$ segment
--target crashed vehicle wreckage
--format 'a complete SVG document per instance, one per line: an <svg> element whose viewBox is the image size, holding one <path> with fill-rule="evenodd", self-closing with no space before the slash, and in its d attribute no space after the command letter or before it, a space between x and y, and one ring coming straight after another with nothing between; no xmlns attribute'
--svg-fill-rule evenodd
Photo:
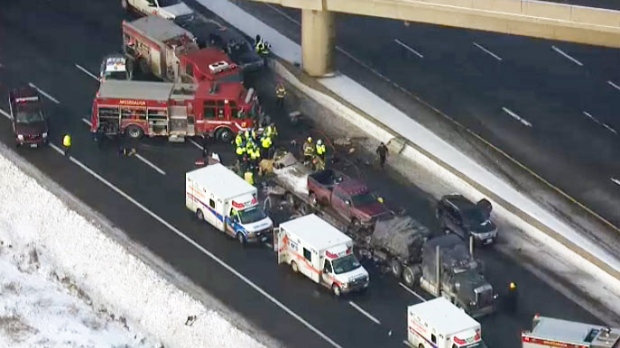
<svg viewBox="0 0 620 348"><path fill-rule="evenodd" d="M497 296L491 284L484 278L481 263L473 258L473 245L469 246L456 235L443 235L433 238L429 229L411 217L372 207L372 213L365 212L366 216L376 215L364 222L356 223L351 218L356 213L345 214L334 204L324 204L312 191L314 181L320 180L323 186L329 186L332 192L351 179L336 171L330 170L314 172L306 165L300 162L290 153L283 151L277 151L273 160L263 161L261 165L261 171L268 179L263 183L266 196L265 211L271 212L277 208L288 210L290 218L311 214L316 214L344 232L352 238L360 257L374 260L386 268L390 273L409 287L419 287L436 297L445 297L474 317L479 317L495 312ZM344 203L349 211L357 209L352 200ZM370 194L365 186L361 191L365 194ZM355 187L360 188L358 180ZM324 178L331 177L330 181Z"/></svg>

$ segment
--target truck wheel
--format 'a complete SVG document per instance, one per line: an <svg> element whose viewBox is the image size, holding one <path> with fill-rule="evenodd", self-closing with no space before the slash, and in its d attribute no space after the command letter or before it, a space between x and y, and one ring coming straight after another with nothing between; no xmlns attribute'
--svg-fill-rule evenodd
<svg viewBox="0 0 620 348"><path fill-rule="evenodd" d="M141 138L144 134L144 131L138 126L134 125L130 125L125 129L125 133L129 138L133 139L137 139Z"/></svg>
<svg viewBox="0 0 620 348"><path fill-rule="evenodd" d="M201 209L197 209L195 213L195 215L199 222L200 221L204 221L204 215Z"/></svg>
<svg viewBox="0 0 620 348"><path fill-rule="evenodd" d="M227 128L220 128L216 133L216 138L219 140L224 143L229 143L231 142L233 138L233 134L231 130Z"/></svg>
<svg viewBox="0 0 620 348"><path fill-rule="evenodd" d="M289 264L291 265L291 270L292 268L293 273L295 273L295 274L299 272L299 270L298 266L295 261L293 261Z"/></svg>
<svg viewBox="0 0 620 348"><path fill-rule="evenodd" d="M402 266L399 260L395 259L391 259L390 262L389 267L390 265L390 270L392 273L395 278L399 279L403 271Z"/></svg>
<svg viewBox="0 0 620 348"><path fill-rule="evenodd" d="M419 348L425 348L423 344L421 342L418 347Z"/></svg>
<svg viewBox="0 0 620 348"><path fill-rule="evenodd" d="M337 297L341 296L341 289L338 285L334 284L333 286L332 284L332 290L333 294Z"/></svg>
<svg viewBox="0 0 620 348"><path fill-rule="evenodd" d="M414 271L411 267L405 267L403 270L402 277L404 284L410 288L416 285L417 279L417 277Z"/></svg>
<svg viewBox="0 0 620 348"><path fill-rule="evenodd" d="M236 235L236 238L238 242L242 245L245 245L246 241L246 239L244 235L242 233L238 232Z"/></svg>
<svg viewBox="0 0 620 348"><path fill-rule="evenodd" d="M310 193L309 196L310 202L313 208L316 208L319 204L318 200L315 194L316 193Z"/></svg>

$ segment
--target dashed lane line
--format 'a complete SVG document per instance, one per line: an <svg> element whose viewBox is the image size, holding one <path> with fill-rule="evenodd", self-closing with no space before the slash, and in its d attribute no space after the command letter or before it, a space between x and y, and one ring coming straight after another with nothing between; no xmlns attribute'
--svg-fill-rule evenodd
<svg viewBox="0 0 620 348"><path fill-rule="evenodd" d="M547 180L530 168L515 158L474 131L434 106L427 102L417 95L401 86L370 66L337 45L336 50L350 59L379 78L400 91L444 118L455 126L462 130L523 170L550 189L571 202L598 220L606 226L620 233L620 227L616 225L581 202ZM297 25L300 26L300 22L287 15L272 5L264 4L273 10Z"/></svg>
<svg viewBox="0 0 620 348"><path fill-rule="evenodd" d="M202 150L203 148L203 146L199 144L194 140L193 139L189 139L189 142L193 145Z"/></svg>
<svg viewBox="0 0 620 348"><path fill-rule="evenodd" d="M582 66L585 65L575 58L571 56L567 53L555 46L552 46L551 48L558 53L571 61L579 66Z"/></svg>
<svg viewBox="0 0 620 348"><path fill-rule="evenodd" d="M428 301L423 297L408 287L404 284L399 282L399 286L400 286L408 292L410 293L423 302L424 302Z"/></svg>
<svg viewBox="0 0 620 348"><path fill-rule="evenodd" d="M4 116L9 119L11 119L11 115L5 111L1 109L0 110L0 114Z"/></svg>
<svg viewBox="0 0 620 348"><path fill-rule="evenodd" d="M42 95L53 102L57 104L60 104L60 102L55 98L46 92L41 89L31 82L29 82L29 86L36 89Z"/></svg>
<svg viewBox="0 0 620 348"><path fill-rule="evenodd" d="M503 61L501 57L490 50L475 42L473 42L473 45L494 58L499 61Z"/></svg>
<svg viewBox="0 0 620 348"><path fill-rule="evenodd" d="M136 153L135 156L137 158L141 161L146 164L159 173L166 176L166 172L147 159L141 155ZM89 120L82 118L82 122L90 126L92 126L92 124Z"/></svg>
<svg viewBox="0 0 620 348"><path fill-rule="evenodd" d="M620 186L620 180L615 178L611 178L611 181L615 184Z"/></svg>
<svg viewBox="0 0 620 348"><path fill-rule="evenodd" d="M138 201L104 178L96 172L72 156L68 156L69 160L76 165L131 203L167 228L172 232L184 240L232 274L285 312L328 343L335 348L343 348L321 331L260 287L227 263L189 237L181 231L155 213L147 208ZM63 155L63 150L57 146L50 143L50 147L59 153Z"/></svg>
<svg viewBox="0 0 620 348"><path fill-rule="evenodd" d="M608 80L607 83L611 86L617 90L620 90L620 86L612 81Z"/></svg>
<svg viewBox="0 0 620 348"><path fill-rule="evenodd" d="M420 53L406 44L397 39L394 39L394 42L408 51L416 55L420 58L424 58L424 56Z"/></svg>
<svg viewBox="0 0 620 348"><path fill-rule="evenodd" d="M90 72L90 71L78 64L74 64L76 68L84 73L90 77L98 81L99 81L99 78L94 74Z"/></svg>
<svg viewBox="0 0 620 348"><path fill-rule="evenodd" d="M618 134L616 130L612 127L605 123L600 121L589 113L590 112L584 111L583 110L583 114L597 124L603 127L604 127L611 132L616 135Z"/></svg>
<svg viewBox="0 0 620 348"><path fill-rule="evenodd" d="M358 305L353 302L354 301L349 301L349 305L358 311L372 321L378 325L381 325L381 323L378 319L373 316L368 312L363 309Z"/></svg>
<svg viewBox="0 0 620 348"><path fill-rule="evenodd" d="M521 117L513 111L505 107L502 107L502 110L510 116L518 121L524 125L528 127L532 127L532 124L528 121L525 119Z"/></svg>

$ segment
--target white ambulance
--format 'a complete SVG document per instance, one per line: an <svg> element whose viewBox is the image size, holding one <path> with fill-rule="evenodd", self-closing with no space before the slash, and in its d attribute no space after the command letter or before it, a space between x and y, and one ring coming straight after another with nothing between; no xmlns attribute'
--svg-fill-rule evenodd
<svg viewBox="0 0 620 348"><path fill-rule="evenodd" d="M481 337L481 325L462 310L443 297L434 299L414 305L408 307L408 343L411 347L419 348L487 348Z"/></svg>
<svg viewBox="0 0 620 348"><path fill-rule="evenodd" d="M221 164L217 163L195 170L186 173L186 205L200 221L204 220L223 232L237 239L240 243L266 241L273 229L273 222L263 210L259 203L257 189L245 181Z"/></svg>
<svg viewBox="0 0 620 348"><path fill-rule="evenodd" d="M314 214L311 214L282 223L276 231L274 247L278 255L278 263L289 263L294 273L301 273L314 281L332 290L335 295L339 296L344 293L363 290L369 287L369 274L359 262L353 253L353 243L352 239Z"/></svg>

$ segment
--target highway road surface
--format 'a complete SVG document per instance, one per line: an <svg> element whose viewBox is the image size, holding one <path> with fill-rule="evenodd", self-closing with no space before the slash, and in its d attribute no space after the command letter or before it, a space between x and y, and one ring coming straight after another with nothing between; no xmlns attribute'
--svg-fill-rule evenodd
<svg viewBox="0 0 620 348"><path fill-rule="evenodd" d="M228 306L247 318L257 327L292 347L402 347L406 332L406 307L429 297L425 293L404 288L395 280L370 265L372 287L366 295L336 299L304 279L294 276L288 268L277 267L274 253L266 247L241 247L206 225L197 223L184 205L184 173L192 168L200 150L192 143L180 145L146 141L139 146L138 157L118 157L116 145L108 144L99 151L92 142L83 118L88 118L93 96L99 85L93 77L103 56L121 49L120 21L126 16L121 9L107 1L66 0L39 2L34 6L21 2L6 3L0 13L0 38L3 49L0 53L0 94L6 95L7 89L25 84L36 86L46 98L45 104L52 121L51 139L53 146L39 150L19 149L19 153L69 191L106 216L115 224ZM530 325L531 316L536 313L590 322L599 321L510 260L491 249L479 253L486 266L489 280L502 291L509 281L516 281L521 291L520 311L515 317L501 313L482 321L486 340L492 347L519 348L519 332ZM411 185L402 186L371 169L365 169L365 176L390 202L406 207L423 223L435 229L431 199ZM259 92L266 108L279 120L284 138L291 138L292 130L286 126L281 113L273 109L273 80L265 74L264 79L272 85L260 85ZM61 135L66 131L74 135L71 159L58 154ZM0 117L0 140L11 147L14 143L7 118ZM229 161L231 153L224 144L212 147ZM6 98L0 98L0 114L7 114Z"/></svg>
<svg viewBox="0 0 620 348"><path fill-rule="evenodd" d="M611 49L411 23L406 26L402 21L339 14L337 18L337 68L425 125L436 123L440 116L428 121L412 105L416 96L492 144L616 226L620 227L620 131L620 50ZM236 1L237 4L296 42L300 42L299 11L246 1ZM620 10L620 4L615 1L580 0L582 4L605 6Z"/></svg>

